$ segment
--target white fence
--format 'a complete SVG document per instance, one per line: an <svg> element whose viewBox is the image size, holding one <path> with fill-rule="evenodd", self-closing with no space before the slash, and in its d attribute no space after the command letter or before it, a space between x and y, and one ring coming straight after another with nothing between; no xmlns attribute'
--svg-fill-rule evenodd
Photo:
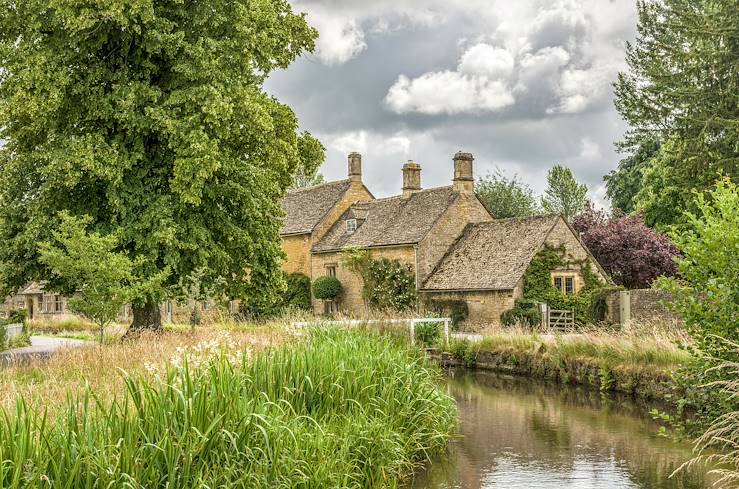
<svg viewBox="0 0 739 489"><path fill-rule="evenodd" d="M19 336L23 333L23 323L16 323L14 324L10 324L5 326L7 339L9 341Z"/></svg>
<svg viewBox="0 0 739 489"><path fill-rule="evenodd" d="M353 327L371 324L407 324L409 328L410 340L413 345L416 341L416 325L426 323L444 323L444 345L449 346L450 328L451 318L417 318L413 319L374 320L351 320L329 321L301 322L292 323L294 327L303 328L313 325L347 326Z"/></svg>

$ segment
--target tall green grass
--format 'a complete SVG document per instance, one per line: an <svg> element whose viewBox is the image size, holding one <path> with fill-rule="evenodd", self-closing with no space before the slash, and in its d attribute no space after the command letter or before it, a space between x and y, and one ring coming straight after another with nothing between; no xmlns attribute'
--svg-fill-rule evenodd
<svg viewBox="0 0 739 489"><path fill-rule="evenodd" d="M4 488L30 487L89 488L116 487L141 488L237 487L318 488L395 487L421 463L445 450L448 437L455 428L456 414L453 401L440 390L440 374L418 352L391 340L367 332L316 331L303 341L235 362L225 354L196 368L171 368L157 380L141 376L126 376L124 395L111 403L100 402L90 390L76 398L70 397L63 412L47 413L18 399L14 412L0 412L0 485Z"/></svg>

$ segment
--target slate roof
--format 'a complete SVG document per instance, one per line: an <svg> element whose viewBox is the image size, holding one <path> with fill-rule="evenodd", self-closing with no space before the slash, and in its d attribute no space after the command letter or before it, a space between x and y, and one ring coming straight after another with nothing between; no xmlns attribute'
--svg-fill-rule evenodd
<svg viewBox="0 0 739 489"><path fill-rule="evenodd" d="M312 249L317 252L333 251L351 247L358 247L362 248L417 243L423 239L440 216L455 202L459 195L451 186L422 190L406 198L399 196L356 203L346 211L319 242ZM357 219L357 230L351 234L346 231L346 223L348 219Z"/></svg>
<svg viewBox="0 0 739 489"><path fill-rule="evenodd" d="M523 276L532 258L542 245L560 217L555 215L526 218L500 219L489 222L468 225L460 238L450 249L423 285L422 290L512 290Z"/></svg>
<svg viewBox="0 0 739 489"><path fill-rule="evenodd" d="M347 179L288 191L282 202L282 206L285 216L280 232L281 235L311 233L321 220L340 199L350 187L351 182Z"/></svg>

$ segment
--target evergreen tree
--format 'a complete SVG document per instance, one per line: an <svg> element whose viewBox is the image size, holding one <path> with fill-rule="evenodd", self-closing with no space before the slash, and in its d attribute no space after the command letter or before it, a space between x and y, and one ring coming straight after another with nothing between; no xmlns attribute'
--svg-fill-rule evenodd
<svg viewBox="0 0 739 489"><path fill-rule="evenodd" d="M651 139L640 143L633 153L620 161L617 168L604 177L606 188L606 194L611 201L612 207L628 214L636 211L636 197L642 189L642 182L645 169L649 167L652 161L659 153L660 143Z"/></svg>
<svg viewBox="0 0 739 489"><path fill-rule="evenodd" d="M719 173L736 180L739 175L739 104L736 97L739 92L739 0L643 0L638 2L638 36L635 43L627 46L628 72L620 73L615 85L616 107L632 128L620 146L634 150L644 141L672 142L670 153L662 163L670 164L658 171L666 178L658 178L657 182L671 181L671 187L689 195L692 188L702 192L713 187ZM692 199L677 199L667 203L658 186L646 191L658 197L661 208L673 207L674 212L655 222L663 226L672 224Z"/></svg>
<svg viewBox="0 0 739 489"><path fill-rule="evenodd" d="M160 328L159 301L173 294L181 278L205 266L204 287L224 280L223 295L270 301L281 282L280 201L299 167L313 172L322 157L322 146L308 134L297 134L297 120L292 110L264 92L262 84L272 70L287 67L299 54L313 49L317 32L307 24L303 15L294 14L287 0L211 0L203 3L172 0L107 0L99 3L82 0L0 0L0 138L7 142L0 152L0 278L6 294L28 281L52 277L48 266L39 260L38 243L49 241L63 211L74 217L89 216L89 232L117 238L116 252L123 252L136 264L132 273L143 283L167 269L168 277L161 288L134 298L134 328Z"/></svg>
<svg viewBox="0 0 739 489"><path fill-rule="evenodd" d="M586 196L587 192L587 188L585 184L581 184L577 182L570 169L562 165L556 165L548 172L547 181L548 185L544 195L541 200L542 206L546 212L560 214L564 216L568 221L584 210L587 204Z"/></svg>

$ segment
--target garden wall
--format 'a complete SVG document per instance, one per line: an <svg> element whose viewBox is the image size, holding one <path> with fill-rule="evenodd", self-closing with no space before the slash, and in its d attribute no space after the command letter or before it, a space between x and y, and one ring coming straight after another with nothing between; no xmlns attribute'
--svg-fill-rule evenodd
<svg viewBox="0 0 739 489"><path fill-rule="evenodd" d="M680 321L679 317L669 310L665 305L671 298L671 294L662 290L652 289L635 289L624 291L617 291L613 293L606 299L607 305L607 313L606 320L614 324L625 324L629 321L640 323L654 321Z"/></svg>

